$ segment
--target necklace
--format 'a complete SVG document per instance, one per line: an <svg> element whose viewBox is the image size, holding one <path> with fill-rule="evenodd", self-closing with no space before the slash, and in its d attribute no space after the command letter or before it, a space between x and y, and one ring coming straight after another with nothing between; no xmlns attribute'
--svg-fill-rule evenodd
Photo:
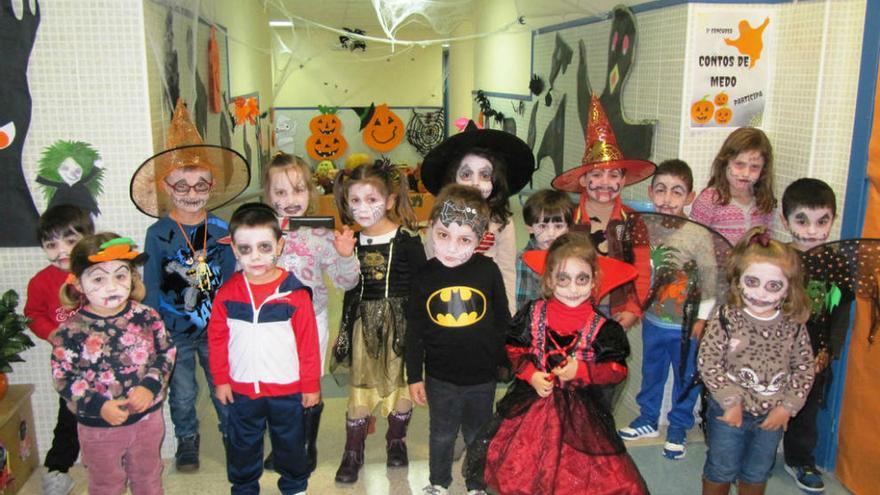
<svg viewBox="0 0 880 495"><path fill-rule="evenodd" d="M180 222L175 219L175 222L179 228L187 245L191 250L193 258L197 260L195 271L197 286L204 293L210 292L213 287L211 270L206 261L207 247L208 223L207 214L204 223L204 233L202 250L198 252L190 241L189 237ZM192 270L186 272L191 274Z"/></svg>

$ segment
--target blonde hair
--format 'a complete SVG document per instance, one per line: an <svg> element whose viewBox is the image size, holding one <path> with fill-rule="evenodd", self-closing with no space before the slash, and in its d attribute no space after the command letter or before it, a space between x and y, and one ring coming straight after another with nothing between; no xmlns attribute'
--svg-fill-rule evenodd
<svg viewBox="0 0 880 495"><path fill-rule="evenodd" d="M756 206L760 213L765 214L772 213L778 203L773 193L774 185L773 156L772 145L764 132L759 129L751 127L743 127L734 131L728 136L719 150L713 162L711 176L707 187L714 187L718 195L718 204L723 205L728 205L731 199L730 186L726 174L729 161L734 159L741 153L749 151L758 151L765 161L758 180L753 187Z"/></svg>
<svg viewBox="0 0 880 495"><path fill-rule="evenodd" d="M599 285L600 273L597 258L597 252L590 238L586 233L579 231L570 231L555 239L549 249L545 265L545 270L541 277L541 294L544 299L550 299L554 293L555 285L554 274L567 258L576 258L586 262L592 269L592 281L591 298L596 294Z"/></svg>
<svg viewBox="0 0 880 495"><path fill-rule="evenodd" d="M71 273L78 281L86 269L99 263L91 262L87 257L98 254L101 250L101 245L120 236L114 233L105 232L86 236L79 240L72 250L70 256ZM59 290L59 298L63 307L69 310L77 309L84 304L85 300L84 294L78 290L75 283L66 280ZM129 262L131 269L132 285L129 300L142 301L146 293L145 286L137 269Z"/></svg>
<svg viewBox="0 0 880 495"><path fill-rule="evenodd" d="M738 308L744 308L744 302L738 289L739 281L744 271L752 264L762 262L771 263L779 268L788 281L788 292L780 309L783 315L799 323L805 323L810 316L811 308L810 301L805 289L804 277L799 255L796 250L788 245L769 238L769 234L764 227L755 227L748 231L734 248L727 261L727 279L730 287L729 294L729 304Z"/></svg>
<svg viewBox="0 0 880 495"><path fill-rule="evenodd" d="M348 226L355 223L348 206L347 198L349 189L355 184L364 183L373 185L387 198L393 194L395 198L393 207L387 213L387 217L394 223L412 230L416 229L417 223L415 214L410 203L408 181L395 166L386 160L377 160L373 163L360 165L350 171L342 171L336 175L333 189L336 204L341 221Z"/></svg>
<svg viewBox="0 0 880 495"><path fill-rule="evenodd" d="M299 156L292 155L279 151L273 157L268 167L264 169L262 180L264 196L264 202L273 207L271 199L271 181L273 174L279 174L283 173L292 186L295 186L295 174L299 174L302 180L309 192L309 202L306 214L312 214L316 207L318 195L309 165Z"/></svg>

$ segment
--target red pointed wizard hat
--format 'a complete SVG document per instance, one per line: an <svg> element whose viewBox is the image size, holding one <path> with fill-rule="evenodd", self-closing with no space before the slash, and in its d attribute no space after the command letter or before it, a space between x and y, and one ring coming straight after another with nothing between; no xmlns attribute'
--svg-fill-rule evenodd
<svg viewBox="0 0 880 495"><path fill-rule="evenodd" d="M633 265L605 256L597 256L598 271L601 273L598 277L599 285L595 291L595 300L599 301L614 289L636 279L638 273ZM527 267L542 276L546 268L547 250L530 250L523 253L523 260Z"/></svg>

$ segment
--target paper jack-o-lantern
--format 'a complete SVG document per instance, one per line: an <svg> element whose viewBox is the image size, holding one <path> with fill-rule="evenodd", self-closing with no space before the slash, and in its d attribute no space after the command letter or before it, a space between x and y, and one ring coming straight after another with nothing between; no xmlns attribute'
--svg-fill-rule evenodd
<svg viewBox="0 0 880 495"><path fill-rule="evenodd" d="M707 99L709 95L705 95L703 99L694 103L691 108L691 117L693 121L698 124L706 124L711 120L714 114L715 107L713 103Z"/></svg>
<svg viewBox="0 0 880 495"><path fill-rule="evenodd" d="M309 155L313 159L321 161L326 160L335 160L342 156L347 148L347 142L342 134L326 135L319 133L311 135L306 142L306 148Z"/></svg>
<svg viewBox="0 0 880 495"><path fill-rule="evenodd" d="M333 135L341 131L341 122L339 118L336 114L338 107L330 107L318 106L321 114L311 119L309 125L312 134L319 133L326 135Z"/></svg>
<svg viewBox="0 0 880 495"><path fill-rule="evenodd" d="M714 102L716 106L723 106L727 104L729 98L727 94L723 91L717 94L714 98Z"/></svg>
<svg viewBox="0 0 880 495"><path fill-rule="evenodd" d="M732 118L733 112L731 108L727 107L721 107L716 110L714 115L715 121L719 124L726 124L730 122Z"/></svg>
<svg viewBox="0 0 880 495"><path fill-rule="evenodd" d="M388 152L395 148L403 139L405 135L405 126L402 120L393 112L389 108L387 104L376 106L368 122L363 129L363 142L372 149L382 153Z"/></svg>

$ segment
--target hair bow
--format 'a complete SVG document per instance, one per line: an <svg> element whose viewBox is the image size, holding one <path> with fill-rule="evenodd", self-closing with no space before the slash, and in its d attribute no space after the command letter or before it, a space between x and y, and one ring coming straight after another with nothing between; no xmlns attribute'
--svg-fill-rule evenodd
<svg viewBox="0 0 880 495"><path fill-rule="evenodd" d="M771 240L770 234L766 229L760 232L753 235L749 240L749 246L757 244L762 247L767 248Z"/></svg>

